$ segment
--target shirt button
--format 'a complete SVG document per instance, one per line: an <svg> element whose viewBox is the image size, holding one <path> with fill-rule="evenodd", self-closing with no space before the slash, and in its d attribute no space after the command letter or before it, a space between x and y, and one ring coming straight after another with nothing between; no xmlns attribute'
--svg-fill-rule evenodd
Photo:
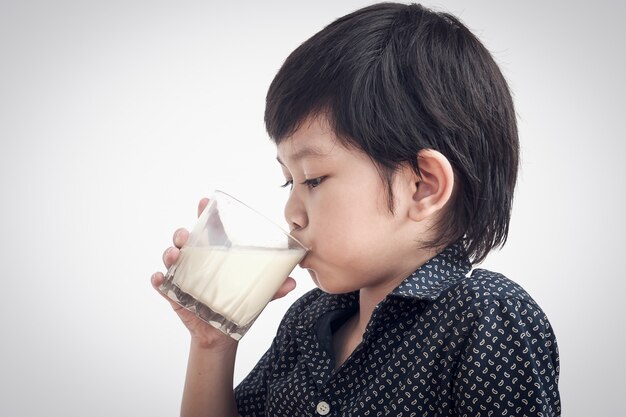
<svg viewBox="0 0 626 417"><path fill-rule="evenodd" d="M317 405L316 410L318 414L323 416L327 415L330 411L330 407L328 403L324 401L320 401Z"/></svg>

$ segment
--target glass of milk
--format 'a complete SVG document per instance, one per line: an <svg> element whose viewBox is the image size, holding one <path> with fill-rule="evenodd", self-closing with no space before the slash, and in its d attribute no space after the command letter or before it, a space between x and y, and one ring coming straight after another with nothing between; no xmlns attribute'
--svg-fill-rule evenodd
<svg viewBox="0 0 626 417"><path fill-rule="evenodd" d="M288 233L265 217L233 197L221 191L216 191L207 206L201 214L186 243L182 248L178 260L168 270L160 290L182 306L193 312L200 318L237 340L244 335L290 273L306 254L307 249Z"/></svg>

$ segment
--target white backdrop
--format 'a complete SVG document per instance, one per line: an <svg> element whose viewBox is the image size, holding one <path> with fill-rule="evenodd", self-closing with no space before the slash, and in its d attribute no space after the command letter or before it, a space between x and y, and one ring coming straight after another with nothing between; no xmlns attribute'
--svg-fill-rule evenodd
<svg viewBox="0 0 626 417"><path fill-rule="evenodd" d="M282 177L262 122L266 88L285 58L296 46L339 16L371 3L362 1L158 1L0 0L0 254L4 273L0 311L0 415L10 417L35 416L170 416L178 414L188 347L188 332L148 283L151 273L162 268L161 256L177 226L192 227L198 200L218 186L280 220L287 191L279 188ZM623 282L624 187L626 146L623 130L626 90L624 2L605 0L592 3L527 1L520 2L443 0L425 3L458 15L483 40L503 69L514 92L520 124L523 161L509 242L503 251L494 253L482 266L502 272L524 286L547 312L557 335L561 356L561 391L565 416L617 416L625 389ZM267 348L282 314L298 296L313 287L307 273L297 270L298 289L285 299L272 303L240 344L235 374L238 382Z"/></svg>

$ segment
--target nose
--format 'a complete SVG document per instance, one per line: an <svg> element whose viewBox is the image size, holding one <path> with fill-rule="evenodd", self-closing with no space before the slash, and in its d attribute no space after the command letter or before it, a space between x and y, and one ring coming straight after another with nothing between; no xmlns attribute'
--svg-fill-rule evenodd
<svg viewBox="0 0 626 417"><path fill-rule="evenodd" d="M289 232L305 228L308 223L308 219L304 205L301 199L297 194L295 190L292 190L288 199L285 205L284 211L284 215L291 231Z"/></svg>

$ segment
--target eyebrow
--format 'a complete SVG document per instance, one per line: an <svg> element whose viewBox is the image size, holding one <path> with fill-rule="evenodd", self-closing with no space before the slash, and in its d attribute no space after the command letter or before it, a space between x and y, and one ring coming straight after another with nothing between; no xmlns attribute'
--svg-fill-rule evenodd
<svg viewBox="0 0 626 417"><path fill-rule="evenodd" d="M328 156L328 152L324 152L318 148L314 147L304 147L295 153L290 157L296 162L304 158L311 157L319 158ZM276 159L281 165L285 166L282 160L277 156Z"/></svg>

